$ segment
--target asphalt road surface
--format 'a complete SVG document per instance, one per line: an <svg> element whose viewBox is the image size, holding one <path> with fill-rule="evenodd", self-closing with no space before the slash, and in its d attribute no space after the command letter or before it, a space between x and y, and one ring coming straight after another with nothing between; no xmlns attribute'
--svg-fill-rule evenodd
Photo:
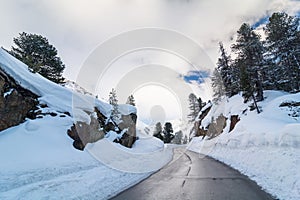
<svg viewBox="0 0 300 200"><path fill-rule="evenodd" d="M169 164L153 175L136 185L121 193L112 199L117 200L162 200L166 199L175 200L222 200L263 200L274 199L272 196L262 190L255 182L251 181L248 177L243 175L230 167L211 158L199 156L199 154L180 148L176 148L174 151L174 158Z"/></svg>

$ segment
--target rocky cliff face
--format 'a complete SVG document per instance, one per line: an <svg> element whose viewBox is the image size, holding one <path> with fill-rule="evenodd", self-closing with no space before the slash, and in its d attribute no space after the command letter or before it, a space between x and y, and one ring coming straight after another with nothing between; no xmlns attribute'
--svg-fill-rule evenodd
<svg viewBox="0 0 300 200"><path fill-rule="evenodd" d="M122 122L118 125L121 130L126 130L126 131L119 140L116 140L116 143L117 142L126 147L127 147L131 148L137 138L136 135L136 129L137 115L133 113L132 113L128 115L123 115L121 116Z"/></svg>
<svg viewBox="0 0 300 200"><path fill-rule="evenodd" d="M136 129L137 115L133 113L126 115L121 115L121 123L116 124L111 121L106 124L107 118L95 107L95 111L97 118L90 113L91 119L90 124L83 122L76 122L66 133L74 140L73 145L76 149L81 150L85 148L86 144L95 142L103 138L107 132L111 131L115 131L120 134L123 133L121 137L113 142L119 143L124 146L131 148L137 138L136 135Z"/></svg>
<svg viewBox="0 0 300 200"><path fill-rule="evenodd" d="M234 129L236 125L240 120L239 116L237 115L232 115L230 118L230 127L229 132L230 132Z"/></svg>
<svg viewBox="0 0 300 200"><path fill-rule="evenodd" d="M202 136L203 138L206 136L210 137L208 138L213 138L217 136L222 133L224 128L226 127L226 123L227 119L223 114L219 115L216 119L211 119L211 120L210 124L206 127L201 127L201 123L206 116L207 116L210 111L212 107L209 107L203 111L202 112L198 120L196 120L194 124L195 136ZM238 115L234 115L230 116L230 125L229 132L230 132L234 129L236 125L239 121L240 120Z"/></svg>
<svg viewBox="0 0 300 200"><path fill-rule="evenodd" d="M223 130L226 126L226 122L227 118L222 114L218 116L217 119L213 120L209 125L208 127L207 134L206 134L209 138L213 138L219 135L223 132Z"/></svg>
<svg viewBox="0 0 300 200"><path fill-rule="evenodd" d="M27 118L35 118L36 114L35 113L36 107L38 104L37 96L28 90L25 89L18 85L12 78L7 75L4 71L0 70L0 131L1 131L10 127L15 126L23 122Z"/></svg>
<svg viewBox="0 0 300 200"><path fill-rule="evenodd" d="M38 96L30 91L22 87L12 78L0 68L0 131L4 130L10 127L18 125L26 120L26 118L34 119L46 115L56 116L56 113L44 113L40 108L48 107L45 105L39 105ZM137 116L133 113L121 116L121 123L117 124L110 122L107 123L107 119L96 107L94 113L90 113L91 117L91 123L87 124L83 122L78 122L71 127L68 131L68 135L73 139L74 139L73 146L78 149L83 150L87 143L92 143L102 139L107 132L118 129L118 133L122 133L122 137L114 141L131 148L136 139L136 122ZM59 116L64 117L70 113L64 113Z"/></svg>
<svg viewBox="0 0 300 200"><path fill-rule="evenodd" d="M67 132L68 135L74 140L73 144L74 148L78 149L79 150L83 150L87 143L92 143L97 141L103 138L105 134L105 132L101 127L100 118L95 118L92 114L90 124L88 124L84 122L76 122ZM96 109L95 107L95 111L98 113L101 113Z"/></svg>
<svg viewBox="0 0 300 200"><path fill-rule="evenodd" d="M200 115L198 120L195 121L194 126L195 132L195 136L204 136L202 137L206 136L207 132L208 131L202 128L201 127L201 123L202 121L207 115L211 109L211 106L206 109L202 111L201 115Z"/></svg>

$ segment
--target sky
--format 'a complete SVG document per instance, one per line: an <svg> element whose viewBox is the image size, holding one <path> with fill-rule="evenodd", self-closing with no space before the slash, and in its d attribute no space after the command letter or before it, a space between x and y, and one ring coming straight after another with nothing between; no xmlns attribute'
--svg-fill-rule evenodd
<svg viewBox="0 0 300 200"><path fill-rule="evenodd" d="M244 22L256 25L274 11L285 11L292 15L300 12L300 0L294 0L202 0L72 0L0 0L0 22L1 26L0 39L0 45L9 50L12 45L12 39L22 32L36 33L47 37L50 43L55 46L66 67L63 76L70 80L77 81L83 67L92 54L108 40L128 31L150 27L173 31L194 41L203 51L205 55L215 65L218 55L218 42L223 40L225 47L229 48L240 25ZM109 89L118 85L123 78L139 66L156 65L163 65L167 67L172 75L174 70L179 75L184 75L194 67L191 63L185 64L186 60L177 61L180 56L175 56L156 49L156 55L148 54L148 50L138 51L111 61L110 67L115 69L102 78L95 81L94 92L99 93L101 98L107 98ZM156 89L158 94L168 94L171 100L183 98L171 89L166 92L162 91L173 86L165 84L159 89L154 85L144 83L144 94L139 84L130 92L137 93L137 99L142 107L144 97ZM207 101L211 96L211 91L205 91L206 86L195 87L195 84L188 83L191 90ZM158 105L153 104L141 112L148 116ZM170 113L166 104L162 105L166 113ZM180 99L174 110L180 110ZM107 85L104 91L99 90L103 84ZM175 44L179 41L175 39L168 42ZM159 98L159 96L155 95L146 99ZM182 115L182 110L173 116ZM153 70L149 75L155 77ZM125 71L121 74L122 65ZM179 77L174 75L173 81ZM120 46L113 47L117 50ZM126 42L132 42L134 38ZM179 68L177 63L181 63ZM162 116L162 114L156 114L152 114Z"/></svg>

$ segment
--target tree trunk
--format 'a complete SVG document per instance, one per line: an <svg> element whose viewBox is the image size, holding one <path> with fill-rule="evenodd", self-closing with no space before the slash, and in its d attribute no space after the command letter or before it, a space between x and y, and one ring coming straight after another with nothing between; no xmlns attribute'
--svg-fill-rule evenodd
<svg viewBox="0 0 300 200"><path fill-rule="evenodd" d="M252 96L254 103L256 109L258 114L260 113L260 111L257 104L254 94L252 94Z"/></svg>
<svg viewBox="0 0 300 200"><path fill-rule="evenodd" d="M298 61L295 56L294 54L293 57L296 63L298 68L297 71L297 83L296 81L297 87L297 93L300 89L299 81L300 79L300 65Z"/></svg>
<svg viewBox="0 0 300 200"><path fill-rule="evenodd" d="M256 83L256 87L257 91L256 97L257 99L255 100L259 101L262 101L263 99L263 90L262 83L259 73L258 76Z"/></svg>

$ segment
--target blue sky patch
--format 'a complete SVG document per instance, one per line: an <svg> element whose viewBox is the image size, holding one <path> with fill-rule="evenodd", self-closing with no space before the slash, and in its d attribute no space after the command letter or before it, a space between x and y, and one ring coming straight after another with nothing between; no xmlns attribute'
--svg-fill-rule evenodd
<svg viewBox="0 0 300 200"><path fill-rule="evenodd" d="M261 18L251 26L255 29L260 26L260 25L265 24L268 22L270 16L265 16Z"/></svg>
<svg viewBox="0 0 300 200"><path fill-rule="evenodd" d="M196 82L199 84L202 84L204 82L204 78L205 78L209 77L209 72L205 71L190 71L185 75L181 75L181 76L185 82L189 83Z"/></svg>

